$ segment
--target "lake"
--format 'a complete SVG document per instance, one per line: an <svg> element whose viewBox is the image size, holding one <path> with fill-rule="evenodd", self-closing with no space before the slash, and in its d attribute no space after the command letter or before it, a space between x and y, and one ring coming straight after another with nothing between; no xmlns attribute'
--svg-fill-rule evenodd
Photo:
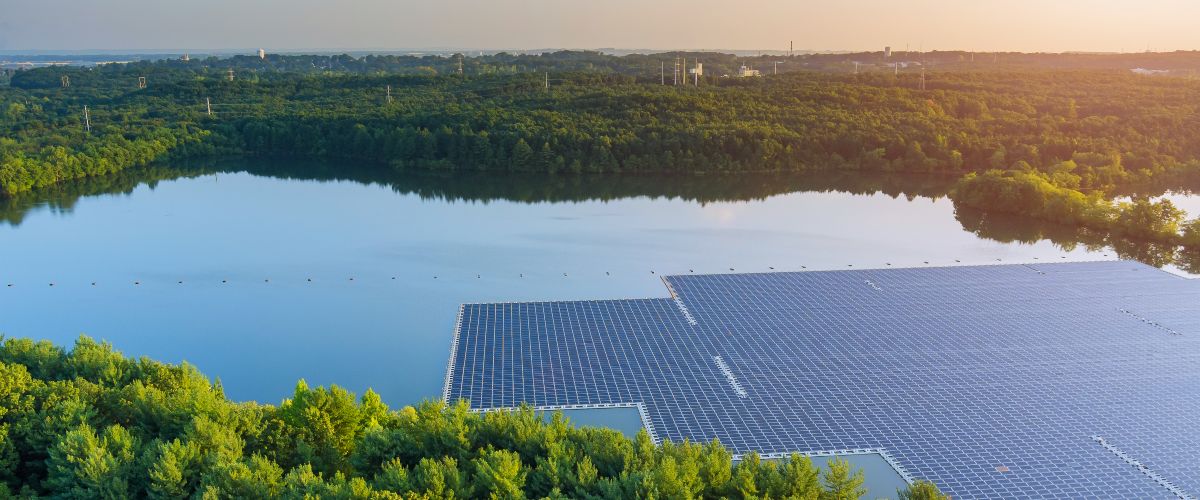
<svg viewBox="0 0 1200 500"><path fill-rule="evenodd" d="M141 169L2 201L0 223L0 331L9 336L41 338L68 345L81 334L108 341L125 354L193 364L220 381L231 399L278 403L302 377L311 385L337 384L359 394L370 386L394 407L440 396L456 314L460 303L666 296L660 276L670 274L832 269L1105 259L1127 254L1165 263L1153 250L1074 244L1079 235L1064 227L1035 227L1000 217L957 210L946 196L949 178L850 174L643 177L615 176L425 175L386 173L373 166L252 159Z"/></svg>

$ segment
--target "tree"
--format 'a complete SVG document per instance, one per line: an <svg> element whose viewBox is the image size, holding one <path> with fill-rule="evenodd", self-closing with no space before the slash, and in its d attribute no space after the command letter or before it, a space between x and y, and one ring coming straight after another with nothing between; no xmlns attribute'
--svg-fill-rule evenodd
<svg viewBox="0 0 1200 500"><path fill-rule="evenodd" d="M865 481L862 470L853 470L851 464L843 458L835 457L828 462L828 469L823 473L822 477L826 490L821 496L822 499L835 500L857 500L867 494L867 489L863 486Z"/></svg>
<svg viewBox="0 0 1200 500"><path fill-rule="evenodd" d="M512 149L511 158L511 165L513 169L520 170L531 170L535 165L535 156L531 147L525 141L523 138L517 140Z"/></svg>
<svg viewBox="0 0 1200 500"><path fill-rule="evenodd" d="M950 497L942 493L933 483L926 481L917 481L906 488L897 491L897 500L949 500Z"/></svg>
<svg viewBox="0 0 1200 500"><path fill-rule="evenodd" d="M102 437L98 437L91 427L84 425L67 433L50 451L47 463L48 477L46 483L48 491L57 495L75 498L121 498L131 496L131 485L137 445L133 438L123 427L115 425L106 429Z"/></svg>
<svg viewBox="0 0 1200 500"><path fill-rule="evenodd" d="M794 454L782 464L782 473L786 490L781 493L789 498L815 500L819 497L822 491L818 478L819 472L809 457Z"/></svg>
<svg viewBox="0 0 1200 500"><path fill-rule="evenodd" d="M490 449L483 452L473 462L475 472L473 485L476 492L481 495L485 494L494 499L516 499L524 497L523 490L526 474L522 467L520 457L512 451Z"/></svg>

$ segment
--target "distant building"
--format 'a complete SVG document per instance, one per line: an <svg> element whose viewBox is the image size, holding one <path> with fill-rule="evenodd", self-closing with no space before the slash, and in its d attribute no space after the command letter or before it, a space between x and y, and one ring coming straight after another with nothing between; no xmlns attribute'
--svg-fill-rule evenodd
<svg viewBox="0 0 1200 500"><path fill-rule="evenodd" d="M703 63L696 63L695 67L688 70L688 74L699 76L703 76Z"/></svg>
<svg viewBox="0 0 1200 500"><path fill-rule="evenodd" d="M892 54L892 50L890 46L886 46L884 49L884 57L886 58L890 58Z"/></svg>
<svg viewBox="0 0 1200 500"><path fill-rule="evenodd" d="M742 78L747 77L760 77L762 73L758 70L752 69L744 65L742 65L739 69L737 76Z"/></svg>
<svg viewBox="0 0 1200 500"><path fill-rule="evenodd" d="M258 57L265 60L266 54L265 50L261 48L258 51Z"/></svg>
<svg viewBox="0 0 1200 500"><path fill-rule="evenodd" d="M189 62L190 60L190 55L187 53L185 53L181 58L182 61L185 62Z"/></svg>

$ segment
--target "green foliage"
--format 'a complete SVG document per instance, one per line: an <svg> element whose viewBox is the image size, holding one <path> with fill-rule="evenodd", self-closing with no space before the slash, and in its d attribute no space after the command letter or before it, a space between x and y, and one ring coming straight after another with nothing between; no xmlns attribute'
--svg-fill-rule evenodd
<svg viewBox="0 0 1200 500"><path fill-rule="evenodd" d="M957 204L983 210L1011 213L1062 224L1085 227L1127 239L1175 246L1184 244L1191 252L1200 249L1200 240L1197 236L1200 219L1184 222L1185 213L1173 205L1170 200L1150 201L1142 197L1126 203L1110 201L1097 192L1087 195L1072 187L1074 178L1068 176L1065 187L1061 179L1067 175L1060 171L1052 174L1031 171L1013 170L1006 171L990 170L981 174L968 174L959 181L952 195Z"/></svg>
<svg viewBox="0 0 1200 500"><path fill-rule="evenodd" d="M358 400L339 387L311 388L301 381L291 397L278 406L231 402L193 367L127 359L107 344L81 337L71 351L22 339L4 339L0 349L0 492L69 498L499 498L849 498L861 490L862 474L835 462L821 484L810 459L798 455L773 463L750 453L734 465L729 451L718 443L653 443L643 430L633 441L612 430L573 427L558 413L548 421L528 407L512 412L473 413L463 402L450 407L436 401L392 411L371 391Z"/></svg>
<svg viewBox="0 0 1200 500"><path fill-rule="evenodd" d="M822 499L837 500L854 500L866 495L867 491L863 485L865 480L862 471L854 471L847 460L836 457L829 462L828 468L821 477L826 489L820 496Z"/></svg>
<svg viewBox="0 0 1200 500"><path fill-rule="evenodd" d="M941 493L933 483L926 481L918 481L906 488L897 492L897 500L950 500L950 496Z"/></svg>

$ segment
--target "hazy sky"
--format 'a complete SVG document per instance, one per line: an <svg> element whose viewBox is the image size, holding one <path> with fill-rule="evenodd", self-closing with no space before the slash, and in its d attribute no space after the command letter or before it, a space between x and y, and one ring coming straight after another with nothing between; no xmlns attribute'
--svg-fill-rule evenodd
<svg viewBox="0 0 1200 500"><path fill-rule="evenodd" d="M261 0L0 0L0 49L218 49L263 47L272 50L315 48L670 48L785 49L792 39L798 49L880 50L884 46L936 49L1048 51L1118 51L1200 49L1200 0L841 0L815 1L753 0Z"/></svg>

